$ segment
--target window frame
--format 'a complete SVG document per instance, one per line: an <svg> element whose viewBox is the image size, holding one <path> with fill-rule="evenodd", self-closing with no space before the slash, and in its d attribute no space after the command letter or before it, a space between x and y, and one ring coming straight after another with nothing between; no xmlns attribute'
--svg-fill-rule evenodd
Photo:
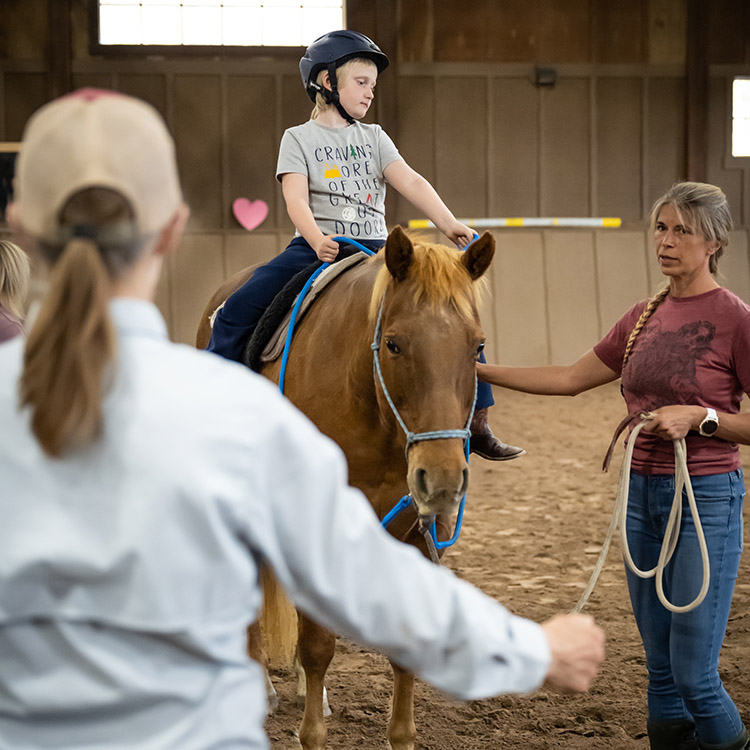
<svg viewBox="0 0 750 750"><path fill-rule="evenodd" d="M107 44L100 43L99 38L100 5L98 0L89 0L88 6L89 16L89 53L94 56L111 57L136 57L144 59L149 57L174 58L184 57L215 58L227 57L231 58L242 57L271 57L275 59L299 59L306 49L304 45L294 46L185 45ZM346 27L346 0L343 1L342 7L344 18L342 29Z"/></svg>
<svg viewBox="0 0 750 750"><path fill-rule="evenodd" d="M747 169L750 165L750 155L746 156L735 156L732 152L733 128L733 84L735 79L741 78L750 80L750 69L744 68L726 71L726 102L725 111L726 115L725 136L725 146L723 167L730 170Z"/></svg>

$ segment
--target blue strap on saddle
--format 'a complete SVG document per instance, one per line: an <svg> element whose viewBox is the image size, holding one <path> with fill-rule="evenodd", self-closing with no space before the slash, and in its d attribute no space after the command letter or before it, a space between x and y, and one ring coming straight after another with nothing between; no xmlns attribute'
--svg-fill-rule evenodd
<svg viewBox="0 0 750 750"><path fill-rule="evenodd" d="M286 369L290 347L293 337L295 324L299 310L311 286L318 277L331 264L326 262L321 265L310 277L302 288L292 309L284 346L281 362L278 387L283 395L284 387ZM376 255L373 251L353 239L341 236L337 236L332 239L352 245L369 255Z"/></svg>

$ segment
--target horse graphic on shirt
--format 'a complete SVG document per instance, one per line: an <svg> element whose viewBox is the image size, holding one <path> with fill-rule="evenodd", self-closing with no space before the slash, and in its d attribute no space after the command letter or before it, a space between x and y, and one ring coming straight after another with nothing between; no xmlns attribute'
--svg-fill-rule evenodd
<svg viewBox="0 0 750 750"><path fill-rule="evenodd" d="M659 320L653 320L641 332L636 342L633 353L623 374L623 386L642 400L642 408L649 410L668 404L697 402L702 392L697 379L697 363L709 354L716 330L714 324L709 321L701 320L686 323L674 331L663 331Z"/></svg>

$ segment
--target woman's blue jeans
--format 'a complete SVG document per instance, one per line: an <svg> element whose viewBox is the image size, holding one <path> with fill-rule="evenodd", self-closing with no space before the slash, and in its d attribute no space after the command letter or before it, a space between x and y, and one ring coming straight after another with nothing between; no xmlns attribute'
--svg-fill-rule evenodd
<svg viewBox="0 0 750 750"><path fill-rule="evenodd" d="M696 609L686 613L672 613L658 601L654 578L642 579L627 569L627 577L633 611L644 645L649 678L648 708L650 721L668 721L688 718L695 722L699 739L706 745L729 743L744 731L743 723L718 674L719 654L724 638L743 545L743 524L742 513L745 490L742 470L729 473L690 477L707 546L710 566L710 587L704 600ZM673 475L644 476L632 473L627 518L628 541L635 565L643 571L656 566L672 502L675 484ZM681 527L678 545L664 575L664 592L671 603L679 606L693 601L701 588L703 572L695 525L683 490Z"/></svg>

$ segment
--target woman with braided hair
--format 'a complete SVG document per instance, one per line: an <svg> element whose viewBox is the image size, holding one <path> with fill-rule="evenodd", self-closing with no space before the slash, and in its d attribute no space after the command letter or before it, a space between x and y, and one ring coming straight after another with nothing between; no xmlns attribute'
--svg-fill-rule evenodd
<svg viewBox="0 0 750 750"><path fill-rule="evenodd" d="M750 307L716 281L718 261L727 246L732 223L726 197L718 187L701 183L679 182L656 202L651 212L654 252L668 284L650 300L639 302L622 317L602 340L572 365L520 368L478 364L479 376L483 381L529 393L571 396L622 377L622 393L630 414L650 413L651 419L637 437L633 455L626 528L635 564L642 570L656 566L675 488L673 440L685 437L689 472L708 548L711 583L705 600L690 612L671 613L659 602L653 582L627 571L631 602L645 649L648 672L648 734L652 750L741 750L750 746L746 729L719 676L718 665L742 549L742 509L745 491L737 444L750 444L750 414L740 414L742 394L750 393ZM701 566L696 529L683 491L683 512L678 546L664 573L665 594L678 606L693 601L701 586Z"/></svg>

